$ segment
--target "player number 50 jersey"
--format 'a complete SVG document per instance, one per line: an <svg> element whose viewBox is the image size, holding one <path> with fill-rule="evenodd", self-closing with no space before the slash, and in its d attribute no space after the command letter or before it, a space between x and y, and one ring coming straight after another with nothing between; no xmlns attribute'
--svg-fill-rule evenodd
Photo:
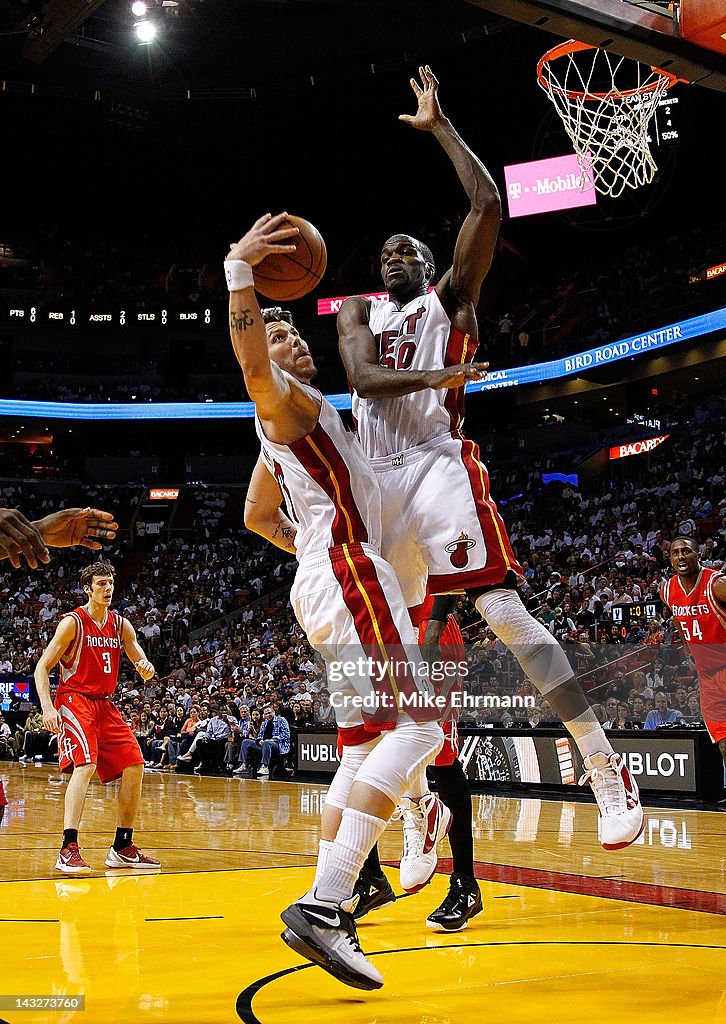
<svg viewBox="0 0 726 1024"><path fill-rule="evenodd" d="M369 326L378 346L379 365L396 370L434 370L471 362L479 342L452 325L436 293L433 291L413 299L400 309L391 300L371 299ZM464 387L456 389L425 389L402 397L364 399L353 393L352 406L363 448L367 456L372 459L399 453L428 442L457 430L462 427L464 412Z"/></svg>

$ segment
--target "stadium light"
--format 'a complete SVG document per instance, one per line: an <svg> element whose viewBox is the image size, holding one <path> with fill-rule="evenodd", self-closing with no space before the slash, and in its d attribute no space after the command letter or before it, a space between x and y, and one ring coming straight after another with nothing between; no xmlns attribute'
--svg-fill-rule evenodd
<svg viewBox="0 0 726 1024"><path fill-rule="evenodd" d="M131 6L132 14L136 17L144 17L147 12L147 7L146 3L141 0L134 0Z"/></svg>
<svg viewBox="0 0 726 1024"><path fill-rule="evenodd" d="M137 37L140 43L147 44L151 42L156 37L156 27L152 22L144 20L136 24L135 27Z"/></svg>

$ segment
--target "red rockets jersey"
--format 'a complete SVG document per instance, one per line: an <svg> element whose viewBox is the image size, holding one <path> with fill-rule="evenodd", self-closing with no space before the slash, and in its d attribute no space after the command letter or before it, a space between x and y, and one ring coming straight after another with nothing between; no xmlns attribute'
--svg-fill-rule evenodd
<svg viewBox="0 0 726 1024"><path fill-rule="evenodd" d="M714 581L724 573L704 566L700 572L691 593L686 592L679 577L675 574L663 585L662 598L678 621L685 641L694 659L698 670L707 674L726 667L726 610L718 602L713 592Z"/></svg>
<svg viewBox="0 0 726 1024"><path fill-rule="evenodd" d="M122 636L123 618L119 613L109 610L102 625L97 624L84 608L80 607L68 613L75 621L75 638L60 660L60 675L59 692L79 692L91 697L103 698L113 693L117 683L122 647Z"/></svg>

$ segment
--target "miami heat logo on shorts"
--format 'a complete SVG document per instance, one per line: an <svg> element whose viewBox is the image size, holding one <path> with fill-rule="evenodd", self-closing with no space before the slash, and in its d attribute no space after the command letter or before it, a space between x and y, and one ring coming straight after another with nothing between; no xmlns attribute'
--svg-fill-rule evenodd
<svg viewBox="0 0 726 1024"><path fill-rule="evenodd" d="M466 532L462 532L459 536L457 540L450 543L445 546L446 552L450 554L450 562L455 568L460 569L465 568L469 561L468 551L476 545L476 540L469 537Z"/></svg>

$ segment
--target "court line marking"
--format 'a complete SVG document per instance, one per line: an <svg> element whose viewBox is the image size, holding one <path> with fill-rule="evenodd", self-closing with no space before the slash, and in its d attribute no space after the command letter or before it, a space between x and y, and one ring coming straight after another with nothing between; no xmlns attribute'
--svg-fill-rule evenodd
<svg viewBox="0 0 726 1024"><path fill-rule="evenodd" d="M588 896L656 906L669 907L726 916L726 894L632 881L620 881L607 878L525 867L515 867L494 863L476 861L474 867L475 878L486 881L511 884ZM439 860L436 873L448 873L448 862Z"/></svg>
<svg viewBox="0 0 726 1024"><path fill-rule="evenodd" d="M468 943L456 943L384 950L376 952L366 953L367 958L400 953L439 951L443 949L467 949L486 947L525 946L581 946L590 948L596 946L653 947L671 949L679 948L702 949L721 949L726 950L726 946L703 944L643 942L589 941L573 941L554 940L550 941L523 941ZM304 970L319 967L313 963L307 963L276 972L250 984L238 995L235 1006L236 1013L243 1024L264 1024L256 1015L252 1007L252 1002L261 989L275 981Z"/></svg>
<svg viewBox="0 0 726 1024"><path fill-rule="evenodd" d="M224 915L204 915L202 916L179 917L157 918L149 918L145 919L145 922L158 922L181 921L206 920L224 920Z"/></svg>

